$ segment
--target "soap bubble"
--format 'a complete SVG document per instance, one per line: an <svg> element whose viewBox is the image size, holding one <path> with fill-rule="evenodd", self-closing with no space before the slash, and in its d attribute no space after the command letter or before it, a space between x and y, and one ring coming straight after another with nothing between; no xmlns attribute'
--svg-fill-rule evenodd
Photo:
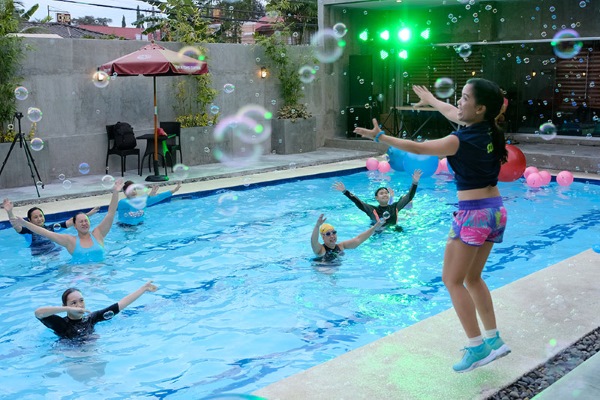
<svg viewBox="0 0 600 400"><path fill-rule="evenodd" d="M298 72L300 76L300 81L304 83L310 83L315 79L316 71L310 66L306 65L301 67L300 68Z"/></svg>
<svg viewBox="0 0 600 400"><path fill-rule="evenodd" d="M224 216L231 216L237 213L239 209L238 203L238 196L233 192L228 192L221 195L218 199L217 204L218 202L217 212Z"/></svg>
<svg viewBox="0 0 600 400"><path fill-rule="evenodd" d="M72 182L70 180L66 179L65 179L62 184L63 188L68 190L69 189L72 187Z"/></svg>
<svg viewBox="0 0 600 400"><path fill-rule="evenodd" d="M382 216L384 220L386 220L390 218L390 213L387 211L385 211Z"/></svg>
<svg viewBox="0 0 600 400"><path fill-rule="evenodd" d="M140 210L144 209L146 206L148 196L151 190L143 184L132 184L127 187L125 192L127 199L128 203L134 208Z"/></svg>
<svg viewBox="0 0 600 400"><path fill-rule="evenodd" d="M108 311L106 311L103 315L103 317L105 320L109 320L113 318L114 316L114 312L110 310Z"/></svg>
<svg viewBox="0 0 600 400"><path fill-rule="evenodd" d="M231 84L232 83L228 83L224 85L223 89L225 93L229 94L233 93L235 89L235 85Z"/></svg>
<svg viewBox="0 0 600 400"><path fill-rule="evenodd" d="M61 228L62 228L60 223L56 223L52 225L54 226L52 227L54 232L57 232L61 230Z"/></svg>
<svg viewBox="0 0 600 400"><path fill-rule="evenodd" d="M110 79L109 75L106 72L102 71L96 71L93 75L92 77L93 85L99 88L104 88L108 86Z"/></svg>
<svg viewBox="0 0 600 400"><path fill-rule="evenodd" d="M443 77L437 79L434 85L435 92L436 96L443 99L448 98L454 93L454 83L451 78Z"/></svg>
<svg viewBox="0 0 600 400"><path fill-rule="evenodd" d="M173 168L173 174L176 180L177 180L181 181L186 179L189 175L189 167L183 164L176 164Z"/></svg>
<svg viewBox="0 0 600 400"><path fill-rule="evenodd" d="M203 66L205 62L205 57L197 47L191 46L185 46L179 50L178 55L177 61L175 63L175 67L180 71L187 73L193 73L199 71Z"/></svg>
<svg viewBox="0 0 600 400"><path fill-rule="evenodd" d="M34 107L30 107L27 112L27 116L30 121L34 123L41 121L42 117L42 111L38 108Z"/></svg>
<svg viewBox="0 0 600 400"><path fill-rule="evenodd" d="M213 104L210 109L210 112L214 115L218 114L220 110L219 106Z"/></svg>
<svg viewBox="0 0 600 400"><path fill-rule="evenodd" d="M250 104L238 109L237 116L244 118L246 117L251 119L255 123L245 124L247 121L243 121L236 131L236 136L245 143L254 144L262 142L270 138L272 129L271 128L271 120L273 116L271 112L259 105L254 104Z"/></svg>
<svg viewBox="0 0 600 400"><path fill-rule="evenodd" d="M84 162L79 165L79 172L84 175L88 174L90 172L90 168L89 164L88 164Z"/></svg>
<svg viewBox="0 0 600 400"><path fill-rule="evenodd" d="M102 186L107 189L112 189L115 183L115 179L113 176L109 175L104 175L101 181L102 182Z"/></svg>
<svg viewBox="0 0 600 400"><path fill-rule="evenodd" d="M460 57L465 58L469 57L472 53L472 49L470 45L468 44L461 44L456 50L457 52Z"/></svg>
<svg viewBox="0 0 600 400"><path fill-rule="evenodd" d="M40 151L43 149L44 145L44 141L40 138L35 138L31 140L30 145L31 149L34 151Z"/></svg>
<svg viewBox="0 0 600 400"><path fill-rule="evenodd" d="M579 34L574 30L570 29L566 29L557 33L553 38L551 44L553 48L554 53L559 57L565 59L570 59L576 56L579 52L583 46L582 42L579 38Z"/></svg>
<svg viewBox="0 0 600 400"><path fill-rule="evenodd" d="M541 138L545 140L549 140L554 139L557 135L557 129L555 125L550 122L549 122L542 124L539 129L539 133Z"/></svg>
<svg viewBox="0 0 600 400"><path fill-rule="evenodd" d="M27 99L29 93L27 88L23 87L24 86L20 86L16 88L14 92L15 96L16 99L21 101Z"/></svg>
<svg viewBox="0 0 600 400"><path fill-rule="evenodd" d="M334 30L330 29L321 29L311 39L311 44L315 49L315 57L320 61L326 63L331 63L337 60L342 56L345 45L345 41L340 38Z"/></svg>
<svg viewBox="0 0 600 400"><path fill-rule="evenodd" d="M337 37L341 38L346 35L346 34L348 30L345 24L341 23L337 23L333 26L333 30Z"/></svg>

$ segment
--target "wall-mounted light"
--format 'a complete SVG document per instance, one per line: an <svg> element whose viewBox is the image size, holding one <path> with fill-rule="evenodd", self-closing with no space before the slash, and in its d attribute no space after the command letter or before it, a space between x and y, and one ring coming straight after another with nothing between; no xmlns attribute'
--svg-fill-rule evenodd
<svg viewBox="0 0 600 400"><path fill-rule="evenodd" d="M263 80L264 79L267 77L268 73L267 68L265 67L261 67L260 72L260 76Z"/></svg>

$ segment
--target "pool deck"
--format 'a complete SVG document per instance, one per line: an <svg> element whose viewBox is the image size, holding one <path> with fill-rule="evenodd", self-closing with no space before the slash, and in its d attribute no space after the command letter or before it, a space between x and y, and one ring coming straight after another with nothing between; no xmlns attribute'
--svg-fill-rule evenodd
<svg viewBox="0 0 600 400"><path fill-rule="evenodd" d="M455 313L451 309L327 362L282 380L259 390L255 393L270 400L317 399L454 399L485 399L544 362L600 325L600 290L597 283L600 276L600 255L589 250L493 291L499 325L503 337L513 350L510 355L469 373L459 374L452 372L451 365L459 359L465 338ZM178 194L219 189L262 182L364 167L365 159L381 152L348 150L325 147L314 152L292 155L267 155L250 167L232 169L216 164L190 167L189 174ZM58 179L45 185L38 199L34 185L15 188L2 189L2 197L11 199L15 205L15 214L23 216L32 205L41 205L46 214L90 208L109 204L110 191L101 187L101 175L83 175L71 178L72 186L66 190ZM573 384L577 387L578 399L599 398L600 353L545 390L543 399L571 398ZM123 178L143 183L146 175L140 176L131 171ZM598 175L577 173L576 178L598 179ZM569 397L551 395L550 389L556 391L567 390ZM175 184L171 181L160 184L163 190ZM6 213L0 212L0 221L6 221ZM550 339L556 339L556 347L549 346Z"/></svg>

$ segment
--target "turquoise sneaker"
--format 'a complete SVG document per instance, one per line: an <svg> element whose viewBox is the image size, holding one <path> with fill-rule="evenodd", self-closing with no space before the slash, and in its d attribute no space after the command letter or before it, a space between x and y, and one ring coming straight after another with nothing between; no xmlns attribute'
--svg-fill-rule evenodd
<svg viewBox="0 0 600 400"><path fill-rule="evenodd" d="M495 354L490 346L485 342L478 346L464 348L464 355L461 361L453 366L454 371L460 373L467 372L489 363L495 359Z"/></svg>
<svg viewBox="0 0 600 400"><path fill-rule="evenodd" d="M484 342L488 344L491 347L496 359L503 357L509 354L511 350L500 337L498 331L495 337L489 338L484 339Z"/></svg>

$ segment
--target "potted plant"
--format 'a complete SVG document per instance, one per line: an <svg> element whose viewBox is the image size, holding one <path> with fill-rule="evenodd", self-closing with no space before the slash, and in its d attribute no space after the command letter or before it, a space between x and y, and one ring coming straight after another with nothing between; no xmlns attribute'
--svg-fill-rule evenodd
<svg viewBox="0 0 600 400"><path fill-rule="evenodd" d="M271 36L257 36L257 43L264 48L265 55L268 60L268 64L279 82L279 91L284 104L277 112L277 119L272 120L272 149L279 154L289 154L316 150L316 120L301 101L303 96L302 82L300 78L299 71L302 66L312 64L313 60L299 52L294 50L287 44L287 40L293 36L291 27L283 22L276 22L274 26L275 30Z"/></svg>

